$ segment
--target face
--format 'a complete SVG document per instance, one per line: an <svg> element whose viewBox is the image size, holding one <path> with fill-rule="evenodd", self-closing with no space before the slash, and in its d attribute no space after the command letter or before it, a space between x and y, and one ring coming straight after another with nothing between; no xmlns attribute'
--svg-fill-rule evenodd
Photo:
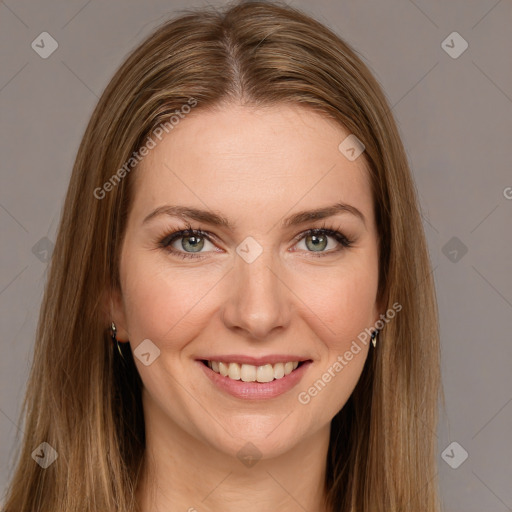
<svg viewBox="0 0 512 512"><path fill-rule="evenodd" d="M332 121L304 108L283 105L260 109L231 105L215 111L193 111L153 148L134 172L135 192L122 247L120 267L121 292L114 300L113 316L121 342L129 340L144 387L143 396L146 423L155 422L233 456L250 441L267 457L281 454L327 426L352 393L363 368L369 348L359 336L380 318L377 304L378 244L369 178L363 155L350 162L337 147L350 134ZM314 217L298 213L323 210L337 204L346 206ZM172 206L191 210L184 217Z"/></svg>

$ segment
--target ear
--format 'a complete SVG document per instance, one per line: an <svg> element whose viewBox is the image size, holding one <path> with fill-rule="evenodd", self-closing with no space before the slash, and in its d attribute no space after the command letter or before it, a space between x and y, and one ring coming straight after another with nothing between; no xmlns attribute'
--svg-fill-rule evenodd
<svg viewBox="0 0 512 512"><path fill-rule="evenodd" d="M104 291L102 302L104 314L109 327L113 321L116 327L116 339L120 342L129 342L129 336L126 327L127 325L124 305L121 294L119 290Z"/></svg>
<svg viewBox="0 0 512 512"><path fill-rule="evenodd" d="M381 314L385 314L386 312L385 307L386 301L384 297L377 297L375 303L373 310L373 324L371 325L375 325L377 321L382 320L381 318Z"/></svg>

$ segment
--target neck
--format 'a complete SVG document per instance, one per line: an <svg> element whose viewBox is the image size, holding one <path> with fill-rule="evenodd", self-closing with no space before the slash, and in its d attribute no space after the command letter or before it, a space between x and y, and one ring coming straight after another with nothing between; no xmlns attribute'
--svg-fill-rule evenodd
<svg viewBox="0 0 512 512"><path fill-rule="evenodd" d="M191 512L241 512L259 512L263 510L278 510L282 512L295 512L299 510L314 510L320 512L328 512L324 499L325 464L329 441L330 423L323 427L309 438L304 439L291 450L274 457L244 462L240 459L224 452L185 431L167 416L160 415L149 407L145 407L146 436L145 468L137 490L137 498L141 512L168 512L176 510Z"/></svg>

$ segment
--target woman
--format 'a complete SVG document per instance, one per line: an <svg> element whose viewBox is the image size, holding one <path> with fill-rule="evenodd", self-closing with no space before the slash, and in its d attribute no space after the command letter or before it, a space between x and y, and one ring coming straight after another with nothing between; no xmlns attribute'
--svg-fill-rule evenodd
<svg viewBox="0 0 512 512"><path fill-rule="evenodd" d="M105 90L84 135L70 181L40 317L33 367L25 401L26 418L23 445L3 510L9 511L154 511L307 510L323 512L438 511L435 430L440 381L437 313L427 248L406 156L388 105L376 80L350 47L320 23L288 6L261 2L234 4L221 13L206 9L185 14L162 25L128 57Z"/></svg>

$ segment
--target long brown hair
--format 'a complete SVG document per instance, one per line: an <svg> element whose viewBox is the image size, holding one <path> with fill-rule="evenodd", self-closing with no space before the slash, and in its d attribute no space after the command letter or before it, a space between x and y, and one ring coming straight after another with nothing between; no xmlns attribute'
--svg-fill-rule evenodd
<svg viewBox="0 0 512 512"><path fill-rule="evenodd" d="M190 10L163 24L128 56L105 90L85 131L71 176L40 313L33 363L23 408L24 438L3 510L7 512L137 511L135 492L144 464L145 439L141 397L142 384L127 343L123 363L110 340L106 298L112 290L119 290L119 251L132 198L134 169L125 166L155 129L184 105L196 100L196 111L232 102L255 106L295 103L333 119L363 142L372 187L380 245L379 296L385 310L398 301L403 310L380 332L377 348L371 351L353 394L332 421L325 490L329 507L333 512L438 511L435 431L438 400L441 394L437 308L429 258L414 185L395 121L379 84L352 48L324 25L283 3L246 2L229 5L222 13L213 9ZM56 450L59 458L45 470L35 463L30 454L44 441ZM112 178L124 165L126 173L112 185Z"/></svg>

